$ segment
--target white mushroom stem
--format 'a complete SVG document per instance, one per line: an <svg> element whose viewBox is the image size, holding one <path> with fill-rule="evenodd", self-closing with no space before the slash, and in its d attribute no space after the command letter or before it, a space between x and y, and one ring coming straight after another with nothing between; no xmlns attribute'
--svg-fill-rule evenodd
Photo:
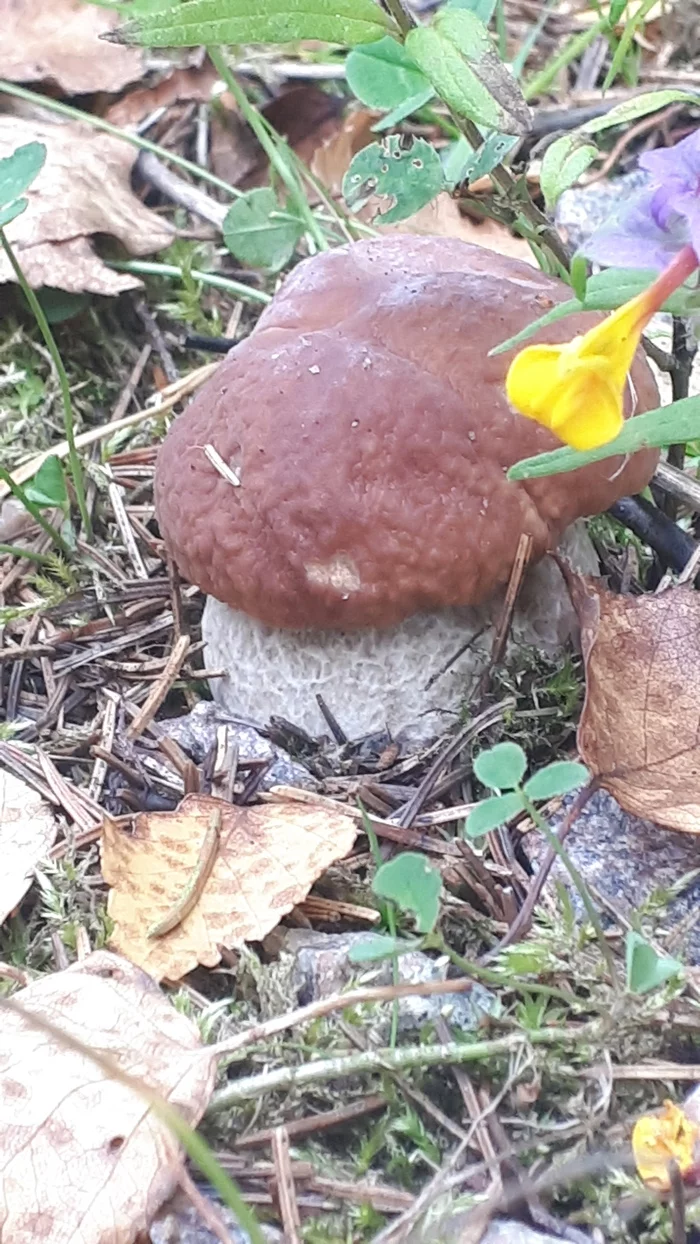
<svg viewBox="0 0 700 1244"><path fill-rule="evenodd" d="M387 728L392 734L411 726L428 736L451 724L486 665L501 606L499 598L478 609L463 608L417 615L388 630L369 629L347 633L335 631L288 631L270 628L210 597L207 601L202 622L206 667L225 670L224 676L211 679L213 698L231 713L265 725L273 715L283 717L315 736L328 731L315 696L320 694L350 739ZM576 619L559 570L551 559L546 559L527 573L512 628L512 640L555 656L576 633ZM597 559L582 522L569 529L561 547L575 567L589 573L598 573Z"/></svg>

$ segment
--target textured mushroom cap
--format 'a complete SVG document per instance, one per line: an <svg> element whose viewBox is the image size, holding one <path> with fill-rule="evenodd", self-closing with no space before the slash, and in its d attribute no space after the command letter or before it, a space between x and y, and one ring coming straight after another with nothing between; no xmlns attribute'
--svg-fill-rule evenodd
<svg viewBox="0 0 700 1244"><path fill-rule="evenodd" d="M531 533L535 559L557 544L565 527L578 517L601 512L622 495L639 491L650 479L658 454L644 451L627 462L612 458L569 474L521 483L508 482L504 471L518 459L554 448L560 443L545 429L511 410L503 390L509 356L488 357L488 351L571 294L567 287L523 263L459 241L437 237L393 235L322 253L299 265L261 317L254 333L234 349L170 430L160 450L156 475L156 509L164 541L183 575L220 600L274 627L343 629L392 625L420 611L483 602L509 577L521 533ZM641 354L631 372L639 412L658 405L656 383ZM567 340L601 318L588 313L567 318L546 330L547 341ZM241 481L237 487L212 465L204 449L210 444Z"/></svg>

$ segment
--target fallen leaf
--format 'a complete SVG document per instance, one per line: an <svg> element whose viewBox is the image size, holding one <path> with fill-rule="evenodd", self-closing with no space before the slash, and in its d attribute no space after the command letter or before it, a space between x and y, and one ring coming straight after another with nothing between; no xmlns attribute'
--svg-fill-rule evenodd
<svg viewBox="0 0 700 1244"><path fill-rule="evenodd" d="M688 1117L681 1108L667 1099L659 1113L641 1116L635 1124L632 1135L632 1147L638 1174L647 1186L658 1192L667 1192L671 1186L669 1166L673 1162L677 1163L684 1184L697 1185L700 1174L700 1129L695 1121Z"/></svg>
<svg viewBox="0 0 700 1244"><path fill-rule="evenodd" d="M138 152L129 144L80 124L37 121L4 114L0 119L0 158L10 155L17 147L35 140L46 144L46 163L26 193L28 208L7 226L6 232L29 283L35 288L46 285L76 293L85 291L109 295L140 286L138 278L109 269L91 247L90 236L96 234L112 234L134 255L144 255L168 246L176 234L173 226L140 203L130 188L130 172ZM0 283L15 279L6 256L0 256Z"/></svg>
<svg viewBox="0 0 700 1244"><path fill-rule="evenodd" d="M0 768L0 857L3 861L0 876L0 925L19 904L32 883L35 868L39 861L46 857L56 837L57 824L51 808L40 795L20 779Z"/></svg>
<svg viewBox="0 0 700 1244"><path fill-rule="evenodd" d="M356 109L348 113L340 126L316 148L310 162L310 171L323 185L333 198L340 199L343 178L354 156L361 150L375 140L372 129L382 114L364 109Z"/></svg>
<svg viewBox="0 0 700 1244"><path fill-rule="evenodd" d="M143 50L105 42L98 37L120 23L120 15L106 8L75 0L0 0L0 27L3 31L0 46L0 77L18 82L53 80L68 94L98 91L115 92L144 75L145 66Z"/></svg>
<svg viewBox="0 0 700 1244"><path fill-rule="evenodd" d="M659 595L615 596L593 579L567 576L579 619L586 674L586 698L578 732L579 752L591 771L626 811L671 829L700 835L700 595L690 587L675 587Z"/></svg>
<svg viewBox="0 0 700 1244"><path fill-rule="evenodd" d="M505 226L489 218L477 221L461 213L456 202L447 192L443 192L412 216L394 225L381 226L381 216L377 216L370 222L379 233L390 232L436 235L457 238L474 245L481 246L503 255L522 260L536 267L537 262L528 244L524 239L512 235Z"/></svg>
<svg viewBox="0 0 700 1244"><path fill-rule="evenodd" d="M114 923L112 946L159 979L177 980L199 964L212 968L221 960L220 946L230 948L265 937L295 905L305 898L315 880L333 863L348 854L359 830L355 821L343 813L293 802L247 807L232 806L207 796L188 795L174 812L138 814L132 835L123 832L109 818L104 821L102 843L102 872L111 889L107 909ZM177 926L160 938L148 937L148 930L175 908L196 874L198 858L213 812L221 813L219 852L196 905Z"/></svg>
<svg viewBox="0 0 700 1244"><path fill-rule="evenodd" d="M127 1244L146 1233L151 1219L176 1188L181 1162L180 1145L139 1095L106 1075L95 1063L31 1025L28 1018L6 1011L0 1026L0 1120L0 1236L13 1244ZM98 952L65 970L44 977L13 996L26 1013L45 1019L96 1052L113 1060L122 1071L135 1077L179 1109L192 1125L200 1119L212 1090L215 1069L193 1024L173 1007L149 977L130 963L106 952Z"/></svg>
<svg viewBox="0 0 700 1244"><path fill-rule="evenodd" d="M153 87L140 87L130 92L107 109L105 117L111 124L123 128L133 127L160 108L168 108L179 102L193 102L206 103L210 101L213 89L218 80L218 73L208 61L201 67L177 69Z"/></svg>

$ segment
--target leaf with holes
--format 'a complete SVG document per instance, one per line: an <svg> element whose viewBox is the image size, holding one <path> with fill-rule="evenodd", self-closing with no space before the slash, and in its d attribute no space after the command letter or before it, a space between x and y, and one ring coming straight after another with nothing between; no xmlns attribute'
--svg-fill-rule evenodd
<svg viewBox="0 0 700 1244"><path fill-rule="evenodd" d="M202 45L218 45L270 43L275 44L311 40L347 46L373 42L396 28L393 21L374 0L186 0L165 11L141 15L118 29L102 36L112 42L157 47L196 47Z"/></svg>
<svg viewBox="0 0 700 1244"><path fill-rule="evenodd" d="M543 159L540 177L540 182L548 211L553 210L561 194L578 180L599 153L593 144L586 142L577 134L568 134L557 140L548 147Z"/></svg>
<svg viewBox="0 0 700 1244"><path fill-rule="evenodd" d="M644 994L658 987L683 972L683 963L673 958L659 955L654 949L641 935L634 931L628 931L626 938L626 984L629 991L636 994Z"/></svg>
<svg viewBox="0 0 700 1244"><path fill-rule="evenodd" d="M0 160L0 228L9 223L24 211L27 205L27 200L21 197L31 184L42 168L46 157L46 147L41 142L31 142L17 148L11 155Z"/></svg>
<svg viewBox="0 0 700 1244"><path fill-rule="evenodd" d="M343 180L342 191L348 207L357 212L374 199L380 209L383 201L388 205L387 210L381 212L381 224L395 223L413 215L433 199L444 188L445 182L440 158L432 145L423 139L417 139L409 146L404 146L400 135L392 135L380 142L368 145L354 157Z"/></svg>
<svg viewBox="0 0 700 1244"><path fill-rule="evenodd" d="M472 839L477 838L505 824L520 812L524 810L524 800L520 791L514 791L509 793L488 798L479 803L470 813L465 824L465 833L467 837Z"/></svg>
<svg viewBox="0 0 700 1244"><path fill-rule="evenodd" d="M269 188L257 188L237 199L228 211L224 219L222 228L224 241L229 250L244 264L276 271L282 268L291 258L304 230L303 222L280 205L274 192Z"/></svg>
<svg viewBox="0 0 700 1244"><path fill-rule="evenodd" d="M433 87L425 76L412 61L401 44L387 35L377 42L361 46L351 51L346 60L346 77L349 87L357 98L368 107L379 110L395 110L407 101L419 99L424 103L434 95ZM413 108L420 107L421 103L414 103Z"/></svg>
<svg viewBox="0 0 700 1244"><path fill-rule="evenodd" d="M489 128L509 134L523 135L532 127L530 110L514 77L502 63L483 23L471 11L447 7L439 11L431 25L417 27L410 31L405 40L406 51L433 85L437 93L455 112Z"/></svg>
<svg viewBox="0 0 700 1244"><path fill-rule="evenodd" d="M527 761L524 751L518 744L506 741L498 744L482 752L475 758L473 766L476 775L483 785L498 791L512 790L519 785L526 771Z"/></svg>
<svg viewBox="0 0 700 1244"><path fill-rule="evenodd" d="M440 893L442 884L439 872L429 864L424 855L414 852L404 852L383 865L377 870L373 883L373 891L380 897L392 900L401 911L414 913L416 920L416 929L425 934L433 929L438 918Z"/></svg>

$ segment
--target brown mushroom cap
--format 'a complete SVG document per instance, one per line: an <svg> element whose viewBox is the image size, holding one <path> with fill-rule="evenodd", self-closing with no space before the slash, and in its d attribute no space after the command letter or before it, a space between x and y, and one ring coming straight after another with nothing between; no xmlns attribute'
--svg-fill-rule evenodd
<svg viewBox="0 0 700 1244"><path fill-rule="evenodd" d="M567 287L521 262L453 239L396 234L334 250L300 263L261 317L255 332L230 353L171 429L160 450L156 476L157 515L165 542L183 575L220 600L275 627L347 629L390 625L421 611L483 602L509 577L521 532L532 534L534 558L556 546L565 527L579 516L600 513L620 496L639 491L651 478L658 456L645 450L624 463L614 458L568 474L522 483L508 482L504 471L519 459L557 447L556 437L508 407L503 385L510 354L488 358L488 351L571 294ZM654 377L641 353L631 371L639 412L659 404ZM545 331L547 341L567 340L601 318L588 313L566 318ZM213 466L204 449L210 444L241 481L237 487Z"/></svg>

